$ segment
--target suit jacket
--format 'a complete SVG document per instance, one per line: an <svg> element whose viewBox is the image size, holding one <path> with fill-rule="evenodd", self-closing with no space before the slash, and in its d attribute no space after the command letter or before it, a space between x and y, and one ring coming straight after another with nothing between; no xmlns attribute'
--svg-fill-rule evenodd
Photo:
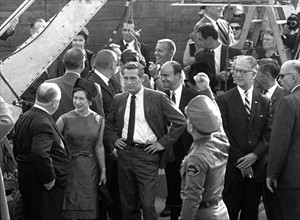
<svg viewBox="0 0 300 220"><path fill-rule="evenodd" d="M145 59L146 65L145 69L144 69L146 74L149 75L149 70L148 70L150 58L150 49L148 45L144 43L140 42L136 42L134 43L135 47L135 50L139 52L139 50ZM127 49L124 44L123 39L122 39L117 43L121 46L120 47L121 52L122 52L126 49Z"/></svg>
<svg viewBox="0 0 300 220"><path fill-rule="evenodd" d="M179 150L184 153L185 154L180 156L185 156L189 151L190 147L193 142L193 138L192 137L187 130L186 128L174 145L170 150L170 160L166 159L166 162L170 162L177 158L176 156L178 156L176 152L172 151L176 149L185 148L183 150ZM192 99L198 95L205 95L212 99L213 99L213 96L211 92L206 90L200 92L196 92L187 88L183 86L182 91L181 97L179 105L179 108L184 115L185 115L184 110L190 101ZM170 97L170 90L165 91L168 97Z"/></svg>
<svg viewBox="0 0 300 220"><path fill-rule="evenodd" d="M13 151L18 165L19 177L23 181L22 184L35 184L41 187L43 184L48 183L55 179L55 184L59 186L65 186L67 183L69 160L68 152L63 137L59 131L53 119L49 114L42 110L34 107L22 115L16 123L15 128L15 133L13 141L14 146Z"/></svg>
<svg viewBox="0 0 300 220"><path fill-rule="evenodd" d="M299 189L300 183L300 134L300 87L298 87L290 94L282 98L279 102L276 110L274 119L272 127L272 133L269 152L267 171L267 176L277 178L278 188L285 189Z"/></svg>
<svg viewBox="0 0 300 220"><path fill-rule="evenodd" d="M92 71L89 76L88 79L100 85L102 96L103 108L105 116L107 116L109 112L110 108L113 98L114 95L121 92L118 88L114 79L111 79L112 90L94 71ZM105 133L103 142L104 142L105 149L105 153L108 155L109 155L113 152L114 148L114 147L113 143L109 139L106 130L108 129L105 129ZM90 108L94 110L98 107L95 106L99 105L99 101L95 100Z"/></svg>
<svg viewBox="0 0 300 220"><path fill-rule="evenodd" d="M284 91L282 87L278 85L275 90L272 96L271 97L270 101L271 107L271 112L273 116L275 115L275 111L279 102L279 100L283 97L287 95L287 92Z"/></svg>
<svg viewBox="0 0 300 220"><path fill-rule="evenodd" d="M219 28L216 24L216 29L219 30L219 38L223 44L224 43L226 45L233 45L236 43L234 37L233 31L229 27L229 35L228 32L228 25L229 25L227 21L223 19L218 19L218 24L219 22L220 26ZM203 24L208 24L206 23L212 24L212 22L208 17L204 15L196 24L194 27L194 29L193 33L189 36L195 41L196 45L196 49L198 50L202 48L200 44L198 43L196 34L199 27ZM221 32L225 34L227 39L225 39L221 38ZM228 38L229 36L229 40Z"/></svg>
<svg viewBox="0 0 300 220"><path fill-rule="evenodd" d="M47 82L56 83L59 87L61 90L61 99L59 107L55 113L52 116L55 121L63 114L68 112L74 109L72 94L73 87L77 79L81 77L77 74L72 72L66 72L64 75L57 78L52 79L45 81Z"/></svg>
<svg viewBox="0 0 300 220"><path fill-rule="evenodd" d="M14 31L10 33L7 32L9 31L5 31L0 37L0 40L7 40L7 38L11 36L12 34L13 36Z"/></svg>
<svg viewBox="0 0 300 220"><path fill-rule="evenodd" d="M166 153L168 154L171 147L177 140L184 130L186 126L186 120L184 116L169 99L165 94L159 91L152 90L145 88L144 91L144 110L145 118L148 124L156 136L158 141L165 149L164 151L160 152L160 161L159 165L162 169L165 164L164 160ZM124 123L124 117L127 99L129 95L128 91L114 96L110 111L106 119L107 123L107 129L109 136L113 143L118 139L122 137L122 131ZM167 121L173 124L172 125L168 133L167 129Z"/></svg>
<svg viewBox="0 0 300 220"><path fill-rule="evenodd" d="M242 98L241 97L237 88L236 87L217 97L216 100L221 112L223 122L223 126L230 143L229 156L226 173L226 180L233 181L242 181L243 179L241 172L236 166L238 159L252 152L258 156L257 161L252 166L254 173L253 181L260 182L264 181L265 169L265 155L268 150L271 131L272 116L270 110L270 102L267 97L264 96L254 90L253 92L251 112L250 121L248 121L247 115Z"/></svg>
<svg viewBox="0 0 300 220"><path fill-rule="evenodd" d="M195 53L195 58L196 62L203 62L207 63L210 68L211 72L212 73L207 73L210 78L210 85L212 90L216 92L215 88L218 84L218 79L217 81L216 76L215 63L214 56L209 49L206 49L202 48ZM226 67L226 61L227 47L228 49L228 58L232 60L235 56L240 55L242 54L240 50L236 48L225 46L227 45L222 44L221 49L220 67L220 71L224 71ZM227 81L227 90L228 90L234 87L233 79L231 75ZM221 91L224 91L225 87L225 82L221 81Z"/></svg>

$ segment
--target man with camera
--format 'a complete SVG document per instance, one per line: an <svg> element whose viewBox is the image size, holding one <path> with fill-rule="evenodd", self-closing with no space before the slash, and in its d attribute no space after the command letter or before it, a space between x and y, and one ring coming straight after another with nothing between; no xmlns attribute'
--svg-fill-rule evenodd
<svg viewBox="0 0 300 220"><path fill-rule="evenodd" d="M299 43L300 45L300 12L297 14L292 13L287 19L287 22L283 29L282 38L284 45L288 47L291 51L292 59L296 59L299 58L300 48Z"/></svg>

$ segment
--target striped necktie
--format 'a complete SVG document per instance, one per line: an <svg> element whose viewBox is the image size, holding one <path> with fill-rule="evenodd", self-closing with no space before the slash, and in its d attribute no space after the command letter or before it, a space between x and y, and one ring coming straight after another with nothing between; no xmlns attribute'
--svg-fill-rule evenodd
<svg viewBox="0 0 300 220"><path fill-rule="evenodd" d="M218 21L216 21L217 27L218 25L219 33L219 37L222 43L226 44L224 45L229 45L228 34L228 30L226 30L226 26L222 24Z"/></svg>
<svg viewBox="0 0 300 220"><path fill-rule="evenodd" d="M174 103L176 104L176 99L175 92L173 90L171 98Z"/></svg>
<svg viewBox="0 0 300 220"><path fill-rule="evenodd" d="M247 114L248 120L250 120L251 110L250 101L248 95L248 91L245 91L244 95L245 93L245 107Z"/></svg>

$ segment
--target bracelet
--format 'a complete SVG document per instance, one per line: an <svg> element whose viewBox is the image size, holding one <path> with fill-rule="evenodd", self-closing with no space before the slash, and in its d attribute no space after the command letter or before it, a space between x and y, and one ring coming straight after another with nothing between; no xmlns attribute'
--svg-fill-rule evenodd
<svg viewBox="0 0 300 220"><path fill-rule="evenodd" d="M154 82L160 78L159 76L155 78L154 77Z"/></svg>

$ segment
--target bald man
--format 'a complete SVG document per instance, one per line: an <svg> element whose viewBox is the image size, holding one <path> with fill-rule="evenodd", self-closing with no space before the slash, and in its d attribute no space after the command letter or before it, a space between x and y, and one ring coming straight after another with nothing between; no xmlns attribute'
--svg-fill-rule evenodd
<svg viewBox="0 0 300 220"><path fill-rule="evenodd" d="M13 141L13 150L18 166L18 175L19 187L22 197L25 218L33 220L48 220L52 219L59 220L61 216L63 204L63 196L65 187L67 182L69 159L68 152L62 135L59 131L51 115L57 110L60 104L61 96L61 89L54 83L44 83L39 86L36 95L36 100L34 106L20 117L15 126L15 133Z"/></svg>
<svg viewBox="0 0 300 220"><path fill-rule="evenodd" d="M116 71L118 60L117 54L111 50L105 49L99 51L95 59L95 69L89 73L91 74L87 78L100 85L101 89L103 105L104 113L106 115L108 115L109 111L114 95L121 92L118 88L116 82L113 77ZM106 156L107 180L107 186L111 194L114 201L113 205L108 210L109 215L112 220L116 219L120 219L121 213L120 200L119 195L117 173L117 161L114 159L117 157L116 150L112 142L108 138L105 131L104 138L104 144ZM106 211L107 204L101 203L101 216L104 220L106 217ZM91 109L94 109L97 104L99 103L95 102L91 105Z"/></svg>

